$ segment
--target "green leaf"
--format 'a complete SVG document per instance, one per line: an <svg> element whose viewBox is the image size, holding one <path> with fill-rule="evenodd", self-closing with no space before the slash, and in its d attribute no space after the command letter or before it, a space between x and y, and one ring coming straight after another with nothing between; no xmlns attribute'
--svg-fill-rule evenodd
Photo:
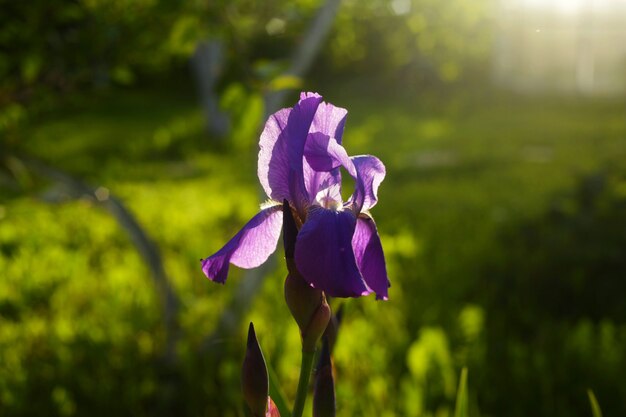
<svg viewBox="0 0 626 417"><path fill-rule="evenodd" d="M457 395L454 417L468 417L468 404L467 381L467 374L468 372L466 367L464 367L461 372L461 373Z"/></svg>
<svg viewBox="0 0 626 417"><path fill-rule="evenodd" d="M591 389L588 389L587 392L588 395L593 417L602 417L602 412L595 396L595 395Z"/></svg>
<svg viewBox="0 0 626 417"><path fill-rule="evenodd" d="M290 410L285 399L284 393L282 391L276 374L271 364L267 363L267 367L268 371L270 384L269 385L269 390L270 396L274 402L279 411L281 416L290 416Z"/></svg>
<svg viewBox="0 0 626 417"><path fill-rule="evenodd" d="M273 79L272 79L269 85L270 90L275 91L283 90L288 89L297 89L301 87L302 83L302 79L296 76L290 75L281 75Z"/></svg>

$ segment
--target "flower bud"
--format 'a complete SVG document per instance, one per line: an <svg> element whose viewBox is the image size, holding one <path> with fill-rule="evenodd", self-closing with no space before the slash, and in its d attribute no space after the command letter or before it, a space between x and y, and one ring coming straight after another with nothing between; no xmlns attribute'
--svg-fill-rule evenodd
<svg viewBox="0 0 626 417"><path fill-rule="evenodd" d="M336 408L335 399L334 381L332 371L332 365L330 355L330 348L328 339L324 336L322 349L315 375L313 401L313 417L335 417L335 412Z"/></svg>
<svg viewBox="0 0 626 417"><path fill-rule="evenodd" d="M278 409L275 404L271 398L272 397L268 397L267 411L265 417L280 417L280 414Z"/></svg>
<svg viewBox="0 0 626 417"><path fill-rule="evenodd" d="M341 304L337 310L337 311L333 313L326 329L323 336L324 339L328 339L328 343L331 354L334 348L338 335L339 329L343 315L344 304Z"/></svg>
<svg viewBox="0 0 626 417"><path fill-rule="evenodd" d="M313 315L317 309L322 304L323 296L322 291L311 287L302 277L296 269L293 259L287 259L287 265L289 272L286 278L284 288L284 293L287 304L291 312L302 332L307 327Z"/></svg>
<svg viewBox="0 0 626 417"><path fill-rule="evenodd" d="M269 379L265 361L263 354L257 340L253 325L254 324L250 323L247 342L246 352L242 368L242 389L244 399L251 412L253 417L265 417L268 403Z"/></svg>
<svg viewBox="0 0 626 417"><path fill-rule="evenodd" d="M291 312L299 327L302 338L303 346L303 350L310 352L315 350L315 345L326 329L331 316L331 310L322 291L311 287L302 277L296 269L293 259L287 259L288 270L290 271L286 278L284 287L286 302Z"/></svg>
<svg viewBox="0 0 626 417"><path fill-rule="evenodd" d="M324 295L322 301L322 302L315 312L309 324L306 329L302 334L303 351L307 352L311 352L315 351L316 345L320 338L324 333L330 320L332 314L331 309Z"/></svg>

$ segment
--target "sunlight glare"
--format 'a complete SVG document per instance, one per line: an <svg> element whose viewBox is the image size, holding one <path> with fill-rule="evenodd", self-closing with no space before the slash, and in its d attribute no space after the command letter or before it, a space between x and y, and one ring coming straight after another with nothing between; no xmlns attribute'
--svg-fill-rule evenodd
<svg viewBox="0 0 626 417"><path fill-rule="evenodd" d="M569 15L573 15L585 12L594 11L608 11L626 7L626 0L519 0L518 2L520 5L539 10L549 10L554 11L560 14Z"/></svg>

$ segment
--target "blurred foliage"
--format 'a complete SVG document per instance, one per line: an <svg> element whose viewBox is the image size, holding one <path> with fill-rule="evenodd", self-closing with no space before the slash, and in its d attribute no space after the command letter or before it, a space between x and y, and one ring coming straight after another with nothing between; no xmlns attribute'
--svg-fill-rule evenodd
<svg viewBox="0 0 626 417"><path fill-rule="evenodd" d="M484 377L504 390L517 393L525 398L513 415L526 415L533 413L556 416L572 415L584 408L585 398L581 395L590 384L603 394L603 406L617 414L626 413L622 391L616 384L626 366L626 308L623 302L623 275L626 270L626 192L626 172L597 173L584 178L575 190L558 198L546 213L539 218L526 221L502 233L501 243L509 248L507 257L498 260L487 272L489 279L484 296L487 309L501 314L488 316L486 327L488 334L487 356L493 367L483 368ZM484 392L485 407L501 409L511 402Z"/></svg>
<svg viewBox="0 0 626 417"><path fill-rule="evenodd" d="M251 0L170 2L165 0L67 0L51 3L43 0L8 2L0 16L0 146L15 143L17 127L30 111L53 108L59 97L71 92L114 85L127 86L147 78L162 77L185 66L200 40L217 39L227 45L219 91L234 85L250 90L263 91L267 89L298 88L299 80L280 77L322 1L312 0L255 2ZM490 47L489 0L467 1L404 0L360 2L348 0L343 2L328 47L322 52L318 66L324 68L323 76L343 75L386 76L402 89L430 83L434 80L446 82L457 81L473 68L484 66Z"/></svg>
<svg viewBox="0 0 626 417"><path fill-rule="evenodd" d="M418 105L382 97L369 101L344 89L327 99L351 109L344 141L352 154L367 152L379 155L389 170L374 213L382 235L392 283L389 302L377 302L372 298L344 301L346 310L335 354L339 415L450 416L454 414L459 371L467 364L473 377L467 394L469 415L589 415L585 389L592 386L606 410L623 411L623 388L619 383L625 350L622 294L624 207L623 139L626 128L620 106L613 102L519 100L514 104L499 96L452 101L434 97ZM30 185L36 199L2 189L0 217L0 402L4 415L202 415L239 416L239 371L245 332L243 323L238 337L219 339L205 351L201 349L244 275L234 266L225 287L205 281L197 260L219 248L258 208L255 153L238 148L216 150L206 146L200 114L186 92L103 94L71 104L29 128L27 150L107 188L124 199L161 248L167 270L182 301L180 321L184 337L179 341L176 367L162 361L164 344L158 301L146 269L129 240L110 217L85 201L63 201L63 191L32 178ZM279 266L267 278L246 319L254 320L269 364L275 370L288 399L293 399L298 373L300 336L282 300L283 267Z"/></svg>
<svg viewBox="0 0 626 417"><path fill-rule="evenodd" d="M434 82L454 82L469 74L475 75L476 68L483 68L489 57L493 2L489 0L466 1L462 0L441 1L435 0L377 0L365 2L346 0L341 10L335 28L336 33L330 45L329 61L337 70L348 69L350 74L374 75L381 76L404 88L422 86Z"/></svg>
<svg viewBox="0 0 626 417"><path fill-rule="evenodd" d="M263 113L262 92L291 87L318 90L329 101L350 110L344 141L350 154L370 153L381 157L388 171L374 215L380 230L392 284L389 301L333 300L334 309L343 302L346 312L335 351L338 416L453 416L458 393L469 416L589 416L586 389L594 389L606 414L625 415L620 371L626 367L625 283L626 125L624 101L499 96L481 84L490 46L490 1L378 0L367 2L344 0L328 44L307 81L280 76L321 1L252 1L78 0L52 3L36 0L4 5L0 33L0 243L0 411L7 416L44 415L174 415L240 416L240 362L243 354L245 326L204 346L245 275L234 266L225 287L205 281L197 260L219 249L256 210L260 201L256 173L257 123ZM17 148L121 197L158 245L182 304L176 364L163 361L164 337L158 298L146 268L129 239L110 216L85 199L69 200L63 188L35 176L6 152ZM289 400L293 399L298 373L300 339L282 299L284 268L270 271L245 320L254 320L268 362ZM224 41L226 58L218 89L221 108L231 115L232 129L228 143L217 144L205 138L204 120L184 71L199 39ZM471 384L457 378L464 365L470 369Z"/></svg>
<svg viewBox="0 0 626 417"><path fill-rule="evenodd" d="M306 26L317 5L316 1L300 0L296 2L270 1L261 3L248 0L171 2L164 0L85 0L52 2L35 0L24 2L10 2L4 5L0 20L0 146L15 145L19 123L24 121L27 112L48 110L56 105L60 97L72 92L115 85L126 86L134 83L139 79L162 77L186 65L198 42L209 38L222 40L227 46L225 83L236 81L251 85L258 76L253 70L252 63L261 57L277 58L270 52L276 50L275 45L259 49L259 45L272 34L278 36L282 31L270 31L272 19L279 19L283 26L289 20L291 44L296 43L294 39ZM285 47L279 59L289 57L290 47Z"/></svg>
<svg viewBox="0 0 626 417"><path fill-rule="evenodd" d="M461 371L459 386L457 391L457 395L455 408L454 417L469 417L468 411L467 376L468 373L467 368L464 367Z"/></svg>

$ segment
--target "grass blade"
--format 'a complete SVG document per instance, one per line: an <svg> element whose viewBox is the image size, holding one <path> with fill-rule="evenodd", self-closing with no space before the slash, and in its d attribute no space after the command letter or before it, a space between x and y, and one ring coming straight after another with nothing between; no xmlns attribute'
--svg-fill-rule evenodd
<svg viewBox="0 0 626 417"><path fill-rule="evenodd" d="M468 403L467 380L467 376L468 372L466 367L464 367L461 372L458 390L457 392L456 405L455 410L454 417L468 417Z"/></svg>
<svg viewBox="0 0 626 417"><path fill-rule="evenodd" d="M602 412L595 396L595 395L591 389L588 389L587 392L588 395L593 417L602 417Z"/></svg>

